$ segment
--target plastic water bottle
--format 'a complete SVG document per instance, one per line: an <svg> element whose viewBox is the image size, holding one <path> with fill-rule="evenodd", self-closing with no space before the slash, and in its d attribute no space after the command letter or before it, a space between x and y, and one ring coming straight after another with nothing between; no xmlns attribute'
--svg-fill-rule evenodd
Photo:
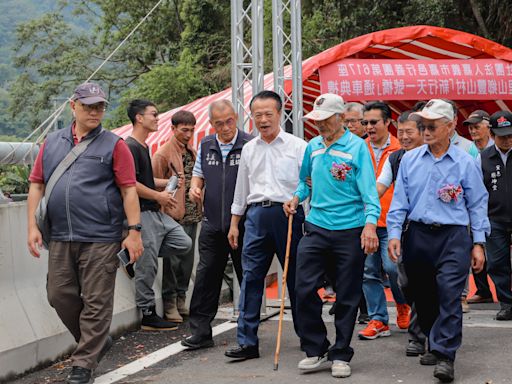
<svg viewBox="0 0 512 384"><path fill-rule="evenodd" d="M165 188L165 191L169 193L172 193L176 191L178 184L178 177L174 175L170 177L168 182Z"/></svg>

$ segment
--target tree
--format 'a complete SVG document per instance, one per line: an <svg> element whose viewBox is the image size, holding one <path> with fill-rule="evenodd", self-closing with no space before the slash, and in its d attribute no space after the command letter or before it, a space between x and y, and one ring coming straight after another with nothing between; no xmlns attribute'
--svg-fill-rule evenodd
<svg viewBox="0 0 512 384"><path fill-rule="evenodd" d="M153 100L161 109L182 105L196 98L219 91L229 86L231 73L230 14L230 0L166 0L157 9L94 78L107 88L113 108L109 113L106 125L113 126L126 122L124 107L130 98L143 97ZM19 72L3 100L9 100L10 109L14 117L29 116L32 127L49 115L56 97L68 97L76 85L85 80L155 4L157 0L59 0L60 8L18 26L15 56L15 64ZM350 0L341 2L336 0L304 0L302 13L303 57L306 58L348 39L378 30L416 24L428 24L478 33L505 45L512 45L512 20L508 17L512 10L511 1L489 0ZM264 43L266 72L271 70L272 33L271 0L265 0L265 30ZM73 13L72 23L63 15ZM0 67L0 76L6 69Z"/></svg>

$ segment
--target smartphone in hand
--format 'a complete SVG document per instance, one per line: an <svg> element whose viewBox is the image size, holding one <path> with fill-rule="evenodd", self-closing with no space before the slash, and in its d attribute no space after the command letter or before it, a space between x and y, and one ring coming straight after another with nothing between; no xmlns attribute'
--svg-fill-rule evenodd
<svg viewBox="0 0 512 384"><path fill-rule="evenodd" d="M125 271L129 277L130 279L134 277L135 274L133 265L130 261L130 257L129 253L127 249L122 249L121 251L117 253L117 257L118 257Z"/></svg>

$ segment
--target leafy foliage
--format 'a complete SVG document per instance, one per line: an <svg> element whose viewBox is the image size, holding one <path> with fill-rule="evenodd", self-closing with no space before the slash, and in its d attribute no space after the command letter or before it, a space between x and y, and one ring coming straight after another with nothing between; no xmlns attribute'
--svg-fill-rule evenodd
<svg viewBox="0 0 512 384"><path fill-rule="evenodd" d="M30 166L12 165L0 165L0 190L5 193L14 194L21 194L28 193L29 184L28 180L30 173Z"/></svg>
<svg viewBox="0 0 512 384"><path fill-rule="evenodd" d="M156 0L33 0L4 0L0 5L0 20L7 22L8 28L0 27L0 77L0 112L9 108L11 118L0 124L0 134L22 134L48 116L57 98L68 97L76 85L88 78L93 71L146 14L156 4ZM127 122L125 108L130 98L141 97L151 99L163 110L184 104L199 97L216 92L230 85L230 0L166 0L95 76L94 80L101 82L108 91L112 107L105 125L111 128ZM303 58L308 57L348 39L374 31L408 25L425 24L464 30L481 35L508 46L512 45L512 2L499 0L303 0L302 18L303 32ZM264 50L266 72L271 70L272 35L271 0L264 0L265 20ZM20 3L28 11L16 15L13 9L20 9ZM13 67L9 52L14 49ZM10 18L21 22L16 28ZM12 45L15 30L16 41ZM29 20L30 15L37 16Z"/></svg>

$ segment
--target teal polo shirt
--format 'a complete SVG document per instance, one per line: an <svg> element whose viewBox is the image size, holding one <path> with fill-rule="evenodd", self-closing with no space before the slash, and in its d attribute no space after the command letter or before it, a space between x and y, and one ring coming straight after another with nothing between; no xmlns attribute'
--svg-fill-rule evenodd
<svg viewBox="0 0 512 384"><path fill-rule="evenodd" d="M376 180L370 153L364 140L353 134L347 128L344 133L337 141L326 147L323 138L319 136L311 140L306 149L300 173L300 181L295 194L301 202L311 196L311 211L305 220L324 229L333 230L344 230L363 226L367 223L377 224L381 209L376 186ZM312 183L311 189L306 183L306 177L311 177Z"/></svg>

